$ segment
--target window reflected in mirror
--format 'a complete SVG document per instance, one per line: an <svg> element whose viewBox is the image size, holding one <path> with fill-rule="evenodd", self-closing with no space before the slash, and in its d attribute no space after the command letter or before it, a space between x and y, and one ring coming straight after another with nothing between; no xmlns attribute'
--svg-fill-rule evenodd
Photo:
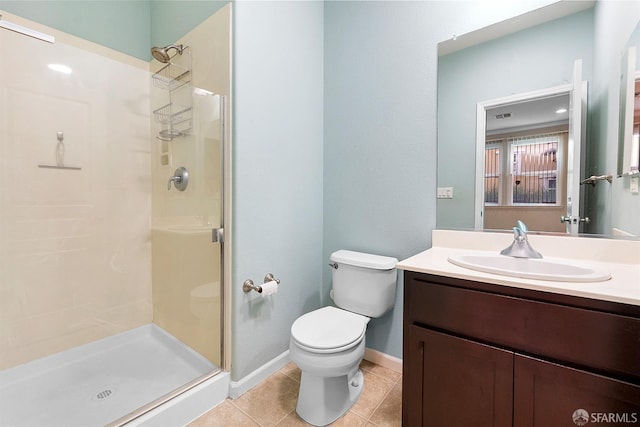
<svg viewBox="0 0 640 427"><path fill-rule="evenodd" d="M566 194L567 170L566 154L569 128L568 111L569 95L565 94L538 98L487 109L486 122L484 172L484 229L504 229L520 220L533 224L537 231L564 232L564 227L558 218L564 214Z"/></svg>
<svg viewBox="0 0 640 427"><path fill-rule="evenodd" d="M558 163L558 150L566 139L566 132L546 135L532 135L527 137L511 138L496 140L487 140L485 152L485 205L493 205L497 206L522 204L533 207L557 204L557 183L559 175L566 177L564 165ZM508 168L501 165L502 159L509 159ZM506 197L501 197L502 188L506 189ZM508 156L500 155L509 152Z"/></svg>

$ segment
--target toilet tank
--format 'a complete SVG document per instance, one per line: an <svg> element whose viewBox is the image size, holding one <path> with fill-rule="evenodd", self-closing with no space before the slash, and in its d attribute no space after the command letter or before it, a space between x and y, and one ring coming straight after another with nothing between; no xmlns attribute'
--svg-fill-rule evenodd
<svg viewBox="0 0 640 427"><path fill-rule="evenodd" d="M332 297L336 305L343 309L370 317L379 317L391 309L394 305L397 279L397 271L395 267L398 260L395 258L345 250L340 250L333 253L330 258L333 267L332 274Z"/></svg>

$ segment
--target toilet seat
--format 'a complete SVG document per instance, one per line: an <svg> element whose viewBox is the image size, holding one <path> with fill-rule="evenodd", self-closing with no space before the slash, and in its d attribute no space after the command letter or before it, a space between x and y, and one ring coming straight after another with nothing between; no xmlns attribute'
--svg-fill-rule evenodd
<svg viewBox="0 0 640 427"><path fill-rule="evenodd" d="M300 348L313 353L335 353L349 349L357 345L364 337L369 318L361 315L334 307L328 306L305 314L298 318L291 327L291 337Z"/></svg>

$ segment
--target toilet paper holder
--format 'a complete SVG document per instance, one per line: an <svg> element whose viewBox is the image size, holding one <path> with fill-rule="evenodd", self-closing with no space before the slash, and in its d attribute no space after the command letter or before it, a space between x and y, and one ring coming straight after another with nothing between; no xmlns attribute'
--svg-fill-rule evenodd
<svg viewBox="0 0 640 427"><path fill-rule="evenodd" d="M254 282L250 279L246 279L248 280L245 280L242 287L243 291L243 292L247 293L253 290L259 293L262 293L262 288L263 287L254 285ZM275 281L278 285L280 284L280 280L275 278L272 273L269 273L264 277L263 284L273 281Z"/></svg>

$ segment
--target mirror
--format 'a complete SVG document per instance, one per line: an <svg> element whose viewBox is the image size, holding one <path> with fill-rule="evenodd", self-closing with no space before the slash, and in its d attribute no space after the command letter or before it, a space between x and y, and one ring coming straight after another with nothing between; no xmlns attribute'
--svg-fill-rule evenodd
<svg viewBox="0 0 640 427"><path fill-rule="evenodd" d="M640 58L640 25L637 25L626 46L622 58L620 80L619 141L616 185L614 186L615 196L619 202L618 207L612 216L613 234L618 235L640 235L640 221L638 221L638 213L640 209L640 197L639 193L640 179Z"/></svg>
<svg viewBox="0 0 640 427"><path fill-rule="evenodd" d="M594 29L595 15L593 3L577 2L561 2L574 4L577 10L558 14L548 13L546 19L529 26L521 25L524 17L518 17L518 25L506 22L443 42L439 46L438 71L438 173L437 228L470 229L476 227L478 212L476 205L478 189L484 191L485 185L477 177L480 168L485 169L485 160L476 155L476 118L480 104L525 93L533 93L573 84L574 61L582 59L582 81L589 82L589 105L585 110L587 118L591 119L591 109L597 107L601 114L607 114L599 92L593 96L595 59L595 34L602 34ZM609 150L607 138L583 138L583 143L565 149L566 156L578 153L581 161L575 175L572 187L568 179L563 184L560 176L555 183L548 181L540 187L548 191L553 184L558 185L555 207L566 208L560 200L565 192L577 191L580 199L588 203L592 185L580 185L587 177L615 172L615 166L609 162L589 166L589 151ZM606 224L611 204L597 203L596 209L605 211L598 216L592 209L585 209L585 214L574 214L579 225L580 216L591 216L595 221L580 226L580 233L590 232L611 234L611 224ZM514 225L511 218L503 224L491 224L492 228L509 229ZM559 231L565 228L555 212L558 229L546 231ZM500 193L504 198L512 191L502 188ZM605 180L595 185L603 187L612 185ZM529 227L534 231L546 230L541 227ZM504 34L515 27L520 31ZM497 37L501 30L495 26L507 28ZM603 124L594 123L586 126L599 126ZM583 130L583 136L593 134ZM598 7L617 7L615 4ZM593 144L600 144L604 146L594 148ZM456 51L456 42L462 47ZM480 42L468 42L473 38ZM482 181L488 178L480 174ZM607 168L606 173L598 168ZM602 82L596 81L595 88Z"/></svg>

